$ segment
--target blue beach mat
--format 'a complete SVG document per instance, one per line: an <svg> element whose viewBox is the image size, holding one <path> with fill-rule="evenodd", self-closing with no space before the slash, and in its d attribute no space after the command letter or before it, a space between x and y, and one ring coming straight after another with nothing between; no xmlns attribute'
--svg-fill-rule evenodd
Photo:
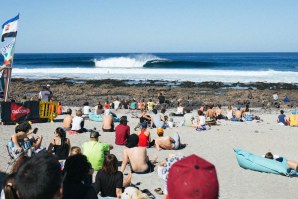
<svg viewBox="0 0 298 199"><path fill-rule="evenodd" d="M239 166L245 169L250 169L250 170L262 172L288 176L298 176L298 172L290 169L287 163L287 159L283 157L283 161L281 162L263 157L261 156L255 155L247 151L238 148L234 148L234 150Z"/></svg>

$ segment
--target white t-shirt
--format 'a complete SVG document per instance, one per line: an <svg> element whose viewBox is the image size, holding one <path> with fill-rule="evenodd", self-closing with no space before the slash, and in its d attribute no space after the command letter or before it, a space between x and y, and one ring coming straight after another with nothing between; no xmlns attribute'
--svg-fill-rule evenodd
<svg viewBox="0 0 298 199"><path fill-rule="evenodd" d="M81 117L75 116L72 120L72 129L70 130L80 130L81 128L81 124L83 120L83 118Z"/></svg>
<svg viewBox="0 0 298 199"><path fill-rule="evenodd" d="M43 90L39 92L39 98L42 100L40 101L48 102L49 100L50 92L46 90Z"/></svg>
<svg viewBox="0 0 298 199"><path fill-rule="evenodd" d="M207 124L205 123L206 119L205 116L199 116L199 125L202 125L200 126Z"/></svg>
<svg viewBox="0 0 298 199"><path fill-rule="evenodd" d="M84 115L88 115L90 111L90 106L84 106L83 109L83 113Z"/></svg>
<svg viewBox="0 0 298 199"><path fill-rule="evenodd" d="M120 101L116 101L112 102L114 103L114 109L118 109L120 104Z"/></svg>

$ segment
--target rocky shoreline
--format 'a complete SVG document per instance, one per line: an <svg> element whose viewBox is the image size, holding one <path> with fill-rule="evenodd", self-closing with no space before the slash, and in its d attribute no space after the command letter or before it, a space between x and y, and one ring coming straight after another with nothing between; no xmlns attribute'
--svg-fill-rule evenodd
<svg viewBox="0 0 298 199"><path fill-rule="evenodd" d="M35 80L14 78L11 82L11 87L10 98L19 101L25 96L29 99L37 99L38 94L43 86L50 84L53 95L53 100L58 101L67 106L82 106L84 102L88 101L92 105L96 105L98 101L105 101L117 96L120 98L134 99L145 99L146 102L149 98L156 97L158 93L162 92L168 100L170 107L175 107L178 99L191 101L193 106L197 106L207 104L221 104L224 106L250 103L254 107L268 107L272 106L272 94L277 93L281 101L287 95L291 101L286 106L297 106L298 98L298 84L257 82L253 83L238 83L206 82L181 82L159 81L149 80L143 81L103 79L105 80L85 80L69 79L65 78L61 79L57 79Z"/></svg>

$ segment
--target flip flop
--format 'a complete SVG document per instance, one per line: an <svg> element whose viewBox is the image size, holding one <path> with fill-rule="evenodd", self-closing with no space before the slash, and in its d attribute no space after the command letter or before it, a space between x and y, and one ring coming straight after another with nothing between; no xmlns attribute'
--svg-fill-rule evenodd
<svg viewBox="0 0 298 199"><path fill-rule="evenodd" d="M155 192L160 195L163 195L163 192L161 188L157 188L153 190L155 191Z"/></svg>

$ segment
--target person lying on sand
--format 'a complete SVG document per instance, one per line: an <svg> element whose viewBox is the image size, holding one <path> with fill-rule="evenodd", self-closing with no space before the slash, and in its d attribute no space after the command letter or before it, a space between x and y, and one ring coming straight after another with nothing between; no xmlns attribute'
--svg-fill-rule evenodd
<svg viewBox="0 0 298 199"><path fill-rule="evenodd" d="M294 170L298 171L298 162L296 161L291 160L287 160L288 166L290 168L293 170ZM277 161L282 162L284 158L282 157L277 157L275 158L273 154L271 152L268 152L265 154L265 158L269 159L273 159Z"/></svg>
<svg viewBox="0 0 298 199"><path fill-rule="evenodd" d="M126 146L123 151L123 159L121 167L121 172L124 172L125 169L127 164L129 163L131 170L132 173L143 174L152 172L154 170L154 166L153 163L155 163L157 158L157 155L152 162L150 161L148 156L147 153L146 147L138 147L139 137L135 134L131 134L128 138Z"/></svg>
<svg viewBox="0 0 298 199"><path fill-rule="evenodd" d="M183 148L185 148L186 144L181 144L180 142L180 138L178 134L178 133L175 132L173 136L173 138L169 136L167 136L163 137L164 132L162 128L158 128L157 131L157 133L159 137L154 139L154 143L157 150L160 151L161 149L168 150L175 150Z"/></svg>

